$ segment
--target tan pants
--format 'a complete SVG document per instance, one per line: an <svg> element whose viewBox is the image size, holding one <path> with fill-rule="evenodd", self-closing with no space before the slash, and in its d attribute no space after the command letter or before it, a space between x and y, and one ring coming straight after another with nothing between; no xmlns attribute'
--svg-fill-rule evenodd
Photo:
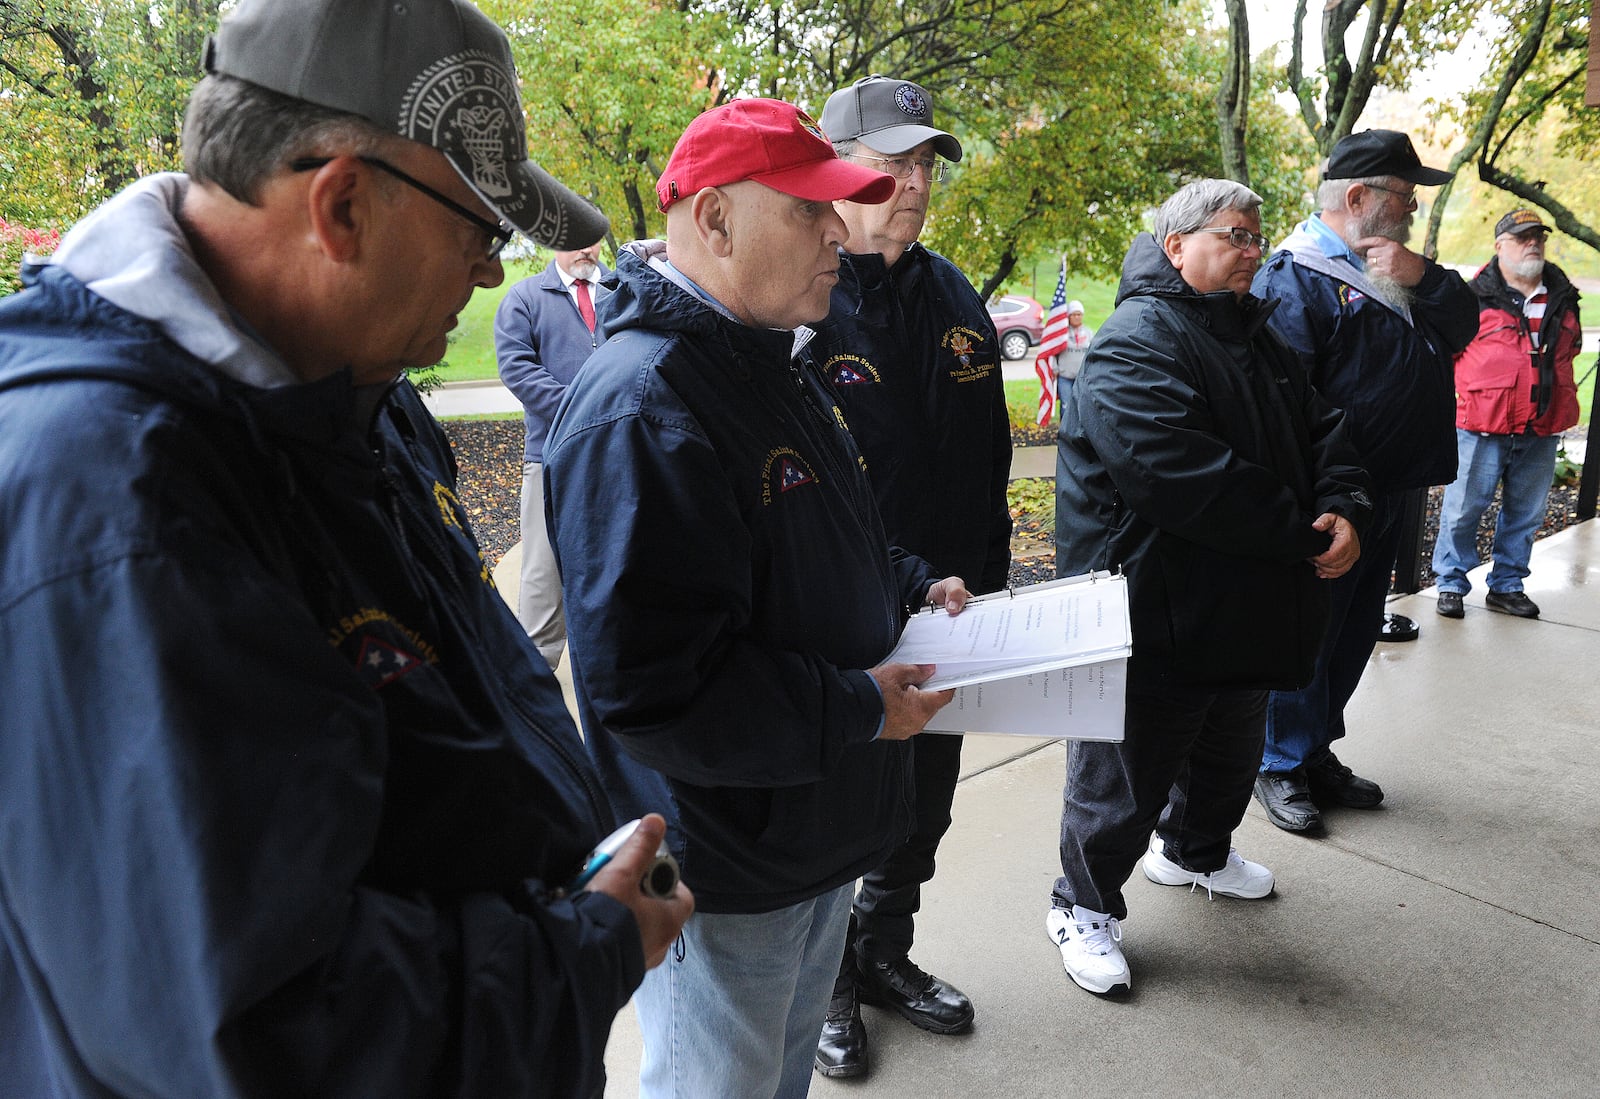
<svg viewBox="0 0 1600 1099"><path fill-rule="evenodd" d="M522 554L517 609L519 621L552 670L558 666L565 644L566 634L559 571L545 522L542 463L524 463L521 499Z"/></svg>

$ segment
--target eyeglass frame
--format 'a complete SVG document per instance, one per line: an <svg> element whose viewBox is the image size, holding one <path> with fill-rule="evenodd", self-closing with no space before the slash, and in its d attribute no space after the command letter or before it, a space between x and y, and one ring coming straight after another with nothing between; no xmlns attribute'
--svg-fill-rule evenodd
<svg viewBox="0 0 1600 1099"><path fill-rule="evenodd" d="M367 155L356 155L356 159L386 173L418 191L465 219L478 230L489 237L489 244L485 246L486 260L496 261L505 247L518 231L505 222L492 223L437 190L418 180L380 158ZM290 162L289 168L296 173L321 168L336 158L331 157L301 157Z"/></svg>
<svg viewBox="0 0 1600 1099"><path fill-rule="evenodd" d="M1371 189L1376 189L1400 197L1406 201L1407 209L1414 210L1419 208L1418 190L1415 186L1408 192L1401 191L1378 184L1367 183L1362 185Z"/></svg>
<svg viewBox="0 0 1600 1099"><path fill-rule="evenodd" d="M1255 233L1242 226L1217 226L1197 229L1191 232L1228 236L1228 243L1241 251L1246 251L1253 243L1264 256L1270 249L1271 241L1262 234ZM1245 234L1247 238L1245 243L1239 244L1236 234Z"/></svg>
<svg viewBox="0 0 1600 1099"><path fill-rule="evenodd" d="M948 178L948 164L936 157L924 159L913 159L903 156L889 158L858 153L850 153L850 157L857 160L872 161L885 165L903 165L905 169L903 174L886 168L881 170L897 179L908 180L913 176L917 167L923 168L925 178L930 184L941 182Z"/></svg>

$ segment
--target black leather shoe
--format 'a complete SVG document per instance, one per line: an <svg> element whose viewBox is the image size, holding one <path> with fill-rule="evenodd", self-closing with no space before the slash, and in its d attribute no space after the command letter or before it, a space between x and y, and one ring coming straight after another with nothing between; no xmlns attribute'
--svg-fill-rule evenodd
<svg viewBox="0 0 1600 1099"><path fill-rule="evenodd" d="M1439 591L1437 595L1437 601L1436 610L1439 615L1447 618L1460 619L1464 617L1463 593L1451 591Z"/></svg>
<svg viewBox="0 0 1600 1099"><path fill-rule="evenodd" d="M1405 642L1415 640L1419 635L1420 630L1416 623L1408 617L1392 613L1386 613L1383 617L1379 631L1379 640L1389 642Z"/></svg>
<svg viewBox="0 0 1600 1099"><path fill-rule="evenodd" d="M1306 832L1321 828L1322 818L1311 797L1304 770L1299 768L1288 772L1259 772L1255 782L1254 793L1272 823L1281 829L1293 832Z"/></svg>
<svg viewBox="0 0 1600 1099"><path fill-rule="evenodd" d="M860 961L860 1002L892 1010L919 1028L935 1033L948 1034L960 1032L971 1026L976 1013L969 998L957 988L922 970L904 956L887 962Z"/></svg>
<svg viewBox="0 0 1600 1099"><path fill-rule="evenodd" d="M828 1077L854 1077L866 1075L868 1068L866 1048L867 1039L853 982L843 988L837 983L826 1014L814 1061L816 1072Z"/></svg>
<svg viewBox="0 0 1600 1099"><path fill-rule="evenodd" d="M1331 804L1356 809L1376 808L1383 801L1383 792L1376 783L1356 775L1330 751L1306 764L1305 769L1308 787L1313 801L1320 806Z"/></svg>
<svg viewBox="0 0 1600 1099"><path fill-rule="evenodd" d="M1485 597L1486 606L1491 610L1523 618L1532 619L1538 618L1540 613L1539 607L1522 591L1499 592L1489 591Z"/></svg>

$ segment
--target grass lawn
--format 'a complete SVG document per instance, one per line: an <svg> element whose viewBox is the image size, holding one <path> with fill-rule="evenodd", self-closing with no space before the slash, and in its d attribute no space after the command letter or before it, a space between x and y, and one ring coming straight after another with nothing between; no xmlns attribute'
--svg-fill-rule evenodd
<svg viewBox="0 0 1600 1099"><path fill-rule="evenodd" d="M446 360L435 370L441 380L447 382L492 379L498 378L493 329L495 313L507 290L518 281L540 272L546 264L514 261L505 264L505 279L498 288L479 289L459 316L458 326L451 334Z"/></svg>

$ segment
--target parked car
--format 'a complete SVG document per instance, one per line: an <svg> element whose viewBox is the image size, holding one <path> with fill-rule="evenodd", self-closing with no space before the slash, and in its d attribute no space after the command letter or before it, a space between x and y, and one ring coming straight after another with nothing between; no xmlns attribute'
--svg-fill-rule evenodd
<svg viewBox="0 0 1600 1099"><path fill-rule="evenodd" d="M997 331L1001 353L1005 360L1020 360L1026 356L1030 348L1040 343L1044 322L1044 308L1035 298L1022 295L1007 294L991 301L986 309Z"/></svg>

